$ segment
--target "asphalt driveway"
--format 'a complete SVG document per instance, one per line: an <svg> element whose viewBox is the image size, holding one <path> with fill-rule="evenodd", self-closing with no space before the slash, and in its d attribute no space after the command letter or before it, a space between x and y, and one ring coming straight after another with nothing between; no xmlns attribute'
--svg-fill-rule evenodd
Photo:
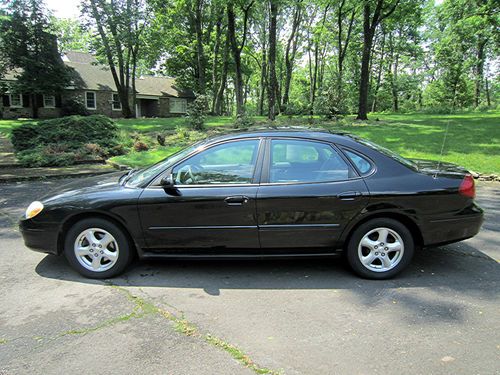
<svg viewBox="0 0 500 375"><path fill-rule="evenodd" d="M500 374L500 331L498 327L500 310L500 184L481 184L478 188L478 200L488 212L482 232L476 238L457 244L426 250L417 254L411 267L396 279L387 281L366 281L353 276L339 260L317 261L172 261L144 262L134 265L123 277L106 281L85 280L69 268L64 259L31 252L24 247L17 229L17 219L29 203L50 189L68 181L67 180L0 185L0 374L232 374L266 372L297 374Z"/></svg>

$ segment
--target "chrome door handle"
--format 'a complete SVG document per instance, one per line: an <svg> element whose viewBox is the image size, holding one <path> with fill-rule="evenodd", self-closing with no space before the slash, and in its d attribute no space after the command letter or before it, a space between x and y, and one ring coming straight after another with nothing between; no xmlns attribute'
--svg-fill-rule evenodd
<svg viewBox="0 0 500 375"><path fill-rule="evenodd" d="M225 203L230 206L240 206L248 202L249 198L246 196L231 196L224 199Z"/></svg>

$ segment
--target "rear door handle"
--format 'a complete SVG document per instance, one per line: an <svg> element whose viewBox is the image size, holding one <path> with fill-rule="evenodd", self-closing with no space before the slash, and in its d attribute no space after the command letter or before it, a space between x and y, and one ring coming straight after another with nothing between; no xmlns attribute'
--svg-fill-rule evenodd
<svg viewBox="0 0 500 375"><path fill-rule="evenodd" d="M337 195L338 198L342 200L353 200L356 198L361 196L362 195L360 192L356 191L347 191L349 192L344 192Z"/></svg>
<svg viewBox="0 0 500 375"><path fill-rule="evenodd" d="M248 202L249 198L246 196L231 196L224 199L225 203L230 206L240 206Z"/></svg>

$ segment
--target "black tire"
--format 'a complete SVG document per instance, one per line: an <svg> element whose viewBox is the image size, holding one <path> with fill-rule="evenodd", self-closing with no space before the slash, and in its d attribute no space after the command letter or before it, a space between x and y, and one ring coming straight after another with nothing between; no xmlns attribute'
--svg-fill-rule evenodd
<svg viewBox="0 0 500 375"><path fill-rule="evenodd" d="M88 218L80 221L73 225L68 232L65 238L64 247L64 254L73 269L85 277L95 279L102 279L111 278L120 274L125 270L133 258L133 253L128 238L118 226L107 220L99 218ZM106 231L114 237L119 249L118 255L114 265L108 269L99 272L90 270L84 267L77 258L74 248L76 239L81 233L90 228L98 228Z"/></svg>
<svg viewBox="0 0 500 375"><path fill-rule="evenodd" d="M386 218L378 218L367 221L354 230L347 245L347 249L346 253L348 262L353 271L359 276L369 279L376 279L378 280L392 278L406 268L410 263L414 253L415 247L413 237L407 227L397 220ZM387 267L387 271L382 270L375 271L369 268L362 263L358 250L361 240L370 232L379 228L386 228L398 234L403 245L403 251L397 264L391 268ZM394 240L398 240L390 233L387 241ZM380 243L377 243L381 255L384 247L380 247ZM376 251L376 249L369 249L362 247L364 251ZM380 267L384 266L382 260L380 260ZM390 256L387 250L384 255ZM396 253L391 253L391 256L396 256ZM377 267L376 263L370 267ZM377 236L377 231L373 233ZM372 241L377 242L377 240Z"/></svg>

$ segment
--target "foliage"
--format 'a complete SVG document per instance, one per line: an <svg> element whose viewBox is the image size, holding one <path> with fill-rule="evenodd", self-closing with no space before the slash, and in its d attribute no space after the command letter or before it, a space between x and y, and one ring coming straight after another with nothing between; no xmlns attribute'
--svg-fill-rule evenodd
<svg viewBox="0 0 500 375"><path fill-rule="evenodd" d="M6 2L7 16L0 19L0 33L1 37L0 50L0 59L3 63L5 68L15 73L16 81L11 83L9 89L15 92L34 94L57 94L70 84L71 72L69 68L64 65L59 55L55 36L51 32L51 25L47 16L47 11L43 1L33 0L11 0ZM37 114L35 105L34 106L34 118Z"/></svg>
<svg viewBox="0 0 500 375"><path fill-rule="evenodd" d="M193 102L188 105L187 115L186 120L187 118L187 123L190 128L194 130L203 130L205 122L207 113L207 98L203 95L199 95Z"/></svg>
<svg viewBox="0 0 500 375"><path fill-rule="evenodd" d="M67 116L78 115L85 116L89 115L89 111L87 110L85 105L82 100L81 100L74 98L70 98L63 101L61 107L61 116Z"/></svg>
<svg viewBox="0 0 500 375"><path fill-rule="evenodd" d="M92 33L84 29L83 25L77 20L69 19L65 18L61 19L53 17L51 21L54 28L54 32L57 37L58 44L60 51L64 52L71 51L90 52L92 49L92 44L95 43Z"/></svg>
<svg viewBox="0 0 500 375"><path fill-rule="evenodd" d="M118 128L112 120L104 116L96 115L87 117L77 116L72 116L49 120L41 121L37 123L25 123L12 130L11 139L17 156L21 163L27 166L46 166L69 165L89 156L99 157L99 158L116 155L123 151L118 147L117 136Z"/></svg>
<svg viewBox="0 0 500 375"><path fill-rule="evenodd" d="M249 116L245 114L243 114L237 116L233 126L237 129L247 129L254 125L254 123L253 119Z"/></svg>

